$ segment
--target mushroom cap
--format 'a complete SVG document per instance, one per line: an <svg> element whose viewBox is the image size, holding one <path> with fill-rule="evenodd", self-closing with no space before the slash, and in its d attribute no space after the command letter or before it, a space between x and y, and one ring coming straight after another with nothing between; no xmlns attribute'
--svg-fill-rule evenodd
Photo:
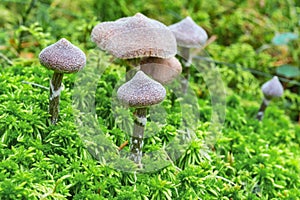
<svg viewBox="0 0 300 200"><path fill-rule="evenodd" d="M122 18L112 22L104 22L99 24L94 27L92 31L91 36L92 41L96 43L99 48L109 52L117 58L128 59L142 57L155 57L166 58L174 56L177 52L177 47L176 40L174 36L167 26L160 22L149 18L140 13L133 15L135 16Z"/></svg>
<svg viewBox="0 0 300 200"><path fill-rule="evenodd" d="M76 72L80 70L85 66L86 62L86 57L83 51L82 51L66 39L64 38L63 38L61 39L55 43L45 48L40 52L39 57L40 63L47 68L59 73L72 73Z"/></svg>
<svg viewBox="0 0 300 200"><path fill-rule="evenodd" d="M205 30L201 27L196 24L191 17L190 18L189 16L179 22L169 26L169 28L173 33L174 34L177 41L177 45L181 47L192 48L197 48L204 45L206 42L208 38L208 36Z"/></svg>
<svg viewBox="0 0 300 200"><path fill-rule="evenodd" d="M118 89L117 94L118 99L122 102L122 104L126 105L130 107L145 107L156 104L160 103L164 99L166 95L166 91L164 87L159 83L158 82L153 80L147 76L144 72L140 71L138 71L133 78L124 84Z"/></svg>
<svg viewBox="0 0 300 200"><path fill-rule="evenodd" d="M279 80L277 76L274 76L272 79L263 84L261 88L264 95L267 99L272 99L270 98L278 97L282 96L282 95L284 91L283 87Z"/></svg>
<svg viewBox="0 0 300 200"><path fill-rule="evenodd" d="M166 59L150 57L142 60L141 63L140 68L143 72L162 84L167 84L173 81L177 76L181 74L182 70L182 68L181 64L178 60L178 59L174 57Z"/></svg>

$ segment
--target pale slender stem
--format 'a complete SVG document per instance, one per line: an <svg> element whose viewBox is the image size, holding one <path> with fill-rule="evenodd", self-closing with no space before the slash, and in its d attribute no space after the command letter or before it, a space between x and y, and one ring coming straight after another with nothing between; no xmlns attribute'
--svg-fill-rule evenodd
<svg viewBox="0 0 300 200"><path fill-rule="evenodd" d="M130 146L131 154L131 159L141 167L142 151L144 141L143 140L144 134L144 130L147 120L146 116L147 114L147 108L145 107L141 108L137 108L135 112L135 116L133 134L131 140L131 148Z"/></svg>
<svg viewBox="0 0 300 200"><path fill-rule="evenodd" d="M56 124L58 120L59 114L59 109L60 93L62 89L62 85L61 87L63 76L65 74L61 73L54 72L52 79L50 81L50 95L49 108L49 112L51 116L51 122L52 124Z"/></svg>
<svg viewBox="0 0 300 200"><path fill-rule="evenodd" d="M183 71L184 79L182 81L182 90L185 95L187 92L188 85L190 76L190 68L191 62L190 49L185 47L183 47L181 48L182 56L185 60L183 63Z"/></svg>
<svg viewBox="0 0 300 200"><path fill-rule="evenodd" d="M264 116L264 113L270 101L271 100L267 100L266 98L264 98L261 104L260 108L256 117L260 122L263 118Z"/></svg>
<svg viewBox="0 0 300 200"><path fill-rule="evenodd" d="M183 63L185 67L190 67L191 63L191 61L190 48L182 47L181 50L182 56L185 60L185 62Z"/></svg>

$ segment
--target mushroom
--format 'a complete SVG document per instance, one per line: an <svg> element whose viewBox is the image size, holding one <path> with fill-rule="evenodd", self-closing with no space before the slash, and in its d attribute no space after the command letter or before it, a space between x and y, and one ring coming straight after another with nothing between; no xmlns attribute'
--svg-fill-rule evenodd
<svg viewBox="0 0 300 200"><path fill-rule="evenodd" d="M271 99L282 96L282 95L284 91L283 87L279 80L277 76L274 76L272 79L263 84L261 88L264 96L263 100L257 115L256 118L261 121L263 118L265 109L266 109Z"/></svg>
<svg viewBox="0 0 300 200"><path fill-rule="evenodd" d="M158 21L149 18L140 13L138 13L131 17L125 17L112 22L103 22L95 26L92 31L91 36L92 41L95 42L100 49L107 51L114 56L118 58L125 59L129 59L145 57L153 57L168 58L173 56L177 53L176 46L176 40L174 36L167 26Z"/></svg>
<svg viewBox="0 0 300 200"><path fill-rule="evenodd" d="M155 80L164 85L169 83L173 81L182 71L182 67L180 63L177 58L173 57L166 59L150 57L148 58L142 59L141 63L140 64L140 68L143 72L151 77Z"/></svg>
<svg viewBox="0 0 300 200"><path fill-rule="evenodd" d="M59 104L60 94L62 89L61 85L64 73L74 73L79 71L85 66L86 62L86 56L79 48L75 46L66 39L64 37L55 43L45 48L40 52L39 57L40 63L45 67L49 69L54 71L53 77L50 81L50 93L49 112L51 116L51 123L56 124L58 120L59 112Z"/></svg>
<svg viewBox="0 0 300 200"><path fill-rule="evenodd" d="M192 60L192 58L190 54L190 49L193 48L199 48L205 44L208 38L208 36L205 30L201 27L196 24L191 17L190 18L189 16L179 22L169 26L169 28L173 33L175 36L177 43L178 47L180 47L182 56L186 61L184 63L184 69L186 78L183 83L183 89L184 93L186 93L188 81L189 79L189 68L191 64Z"/></svg>
<svg viewBox="0 0 300 200"><path fill-rule="evenodd" d="M147 114L147 108L152 105L160 103L164 99L166 95L166 91L164 87L159 83L157 81L153 80L147 76L144 72L138 71L132 79L120 86L117 92L117 97L122 104L131 107L135 107L135 116L133 133L131 139L131 146L130 148L131 154L130 158L141 167L142 150L143 144L144 130L147 120L146 116Z"/></svg>
<svg viewBox="0 0 300 200"><path fill-rule="evenodd" d="M96 43L99 48L108 52L118 58L128 60L132 65L136 67L136 63L139 63L140 58L147 57L169 58L175 56L177 52L176 40L174 36L167 26L160 22L149 18L140 13L138 13L133 16L121 18L115 21L109 22L103 22L95 26L92 31L91 36L92 41ZM130 68L127 65L126 71L128 72Z"/></svg>

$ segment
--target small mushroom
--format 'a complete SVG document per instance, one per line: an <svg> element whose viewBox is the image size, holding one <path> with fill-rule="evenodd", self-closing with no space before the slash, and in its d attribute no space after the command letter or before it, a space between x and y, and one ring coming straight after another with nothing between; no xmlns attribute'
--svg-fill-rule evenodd
<svg viewBox="0 0 300 200"><path fill-rule="evenodd" d="M282 95L284 91L283 87L279 80L277 76L274 76L272 79L263 84L261 88L264 96L264 98L261 105L257 115L256 118L261 121L263 118L265 110L271 100L271 99L282 96Z"/></svg>
<svg viewBox="0 0 300 200"><path fill-rule="evenodd" d="M193 48L199 48L205 44L208 38L206 31L201 27L196 24L191 17L190 18L189 16L179 22L169 26L169 29L172 31L175 36L177 42L177 46L181 48L181 52L182 56L186 61L184 63L184 73L186 78L183 83L183 90L186 94L187 86L190 74L189 73L189 68L191 64L192 60L192 58L190 54L190 49Z"/></svg>
<svg viewBox="0 0 300 200"><path fill-rule="evenodd" d="M125 83L118 89L117 93L117 97L122 104L131 107L135 107L135 116L133 133L131 139L131 145L130 149L131 153L131 159L136 163L141 166L142 150L143 144L144 130L147 120L146 116L147 114L147 107L156 104L160 103L164 99L166 95L166 91L164 87L159 83L155 81L150 78L142 71L138 71L131 80Z"/></svg>
<svg viewBox="0 0 300 200"><path fill-rule="evenodd" d="M51 116L51 123L55 125L58 120L59 112L59 104L60 94L62 89L61 85L64 73L74 73L79 71L85 66L86 62L86 56L79 48L75 46L66 39L62 38L57 42L47 47L40 52L39 57L40 63L45 67L49 69L54 71L53 77L50 81L50 93L49 112Z"/></svg>
<svg viewBox="0 0 300 200"><path fill-rule="evenodd" d="M143 72L151 77L155 80L164 85L169 83L173 81L177 76L181 74L182 70L182 67L180 63L177 58L174 57L166 59L150 57L148 58L142 59L141 63L140 64L140 68Z"/></svg>

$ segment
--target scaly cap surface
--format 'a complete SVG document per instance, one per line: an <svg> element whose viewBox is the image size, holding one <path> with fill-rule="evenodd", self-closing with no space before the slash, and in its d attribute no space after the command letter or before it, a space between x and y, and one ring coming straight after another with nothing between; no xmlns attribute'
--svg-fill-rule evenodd
<svg viewBox="0 0 300 200"><path fill-rule="evenodd" d="M208 38L206 31L201 27L196 24L191 17L190 18L189 16L179 22L169 26L169 29L172 31L175 36L177 43L177 45L181 47L192 48L199 48L199 47L204 45L206 42Z"/></svg>
<svg viewBox="0 0 300 200"><path fill-rule="evenodd" d="M131 107L145 107L156 104L160 103L164 99L166 95L166 91L164 87L159 83L158 82L153 80L147 76L144 72L140 71L138 71L132 79L125 83L118 89L117 94L118 99L125 105Z"/></svg>
<svg viewBox="0 0 300 200"><path fill-rule="evenodd" d="M274 76L272 79L263 84L261 88L263 93L265 97L269 99L274 97L278 97L282 96L282 95L284 91L283 87L279 80L277 76Z"/></svg>
<svg viewBox="0 0 300 200"><path fill-rule="evenodd" d="M40 63L47 68L55 71L61 73L72 73L76 72L80 70L85 66L86 62L86 57L84 53L77 47L64 38L62 38L57 42L45 48L40 52L39 57Z"/></svg>
<svg viewBox="0 0 300 200"><path fill-rule="evenodd" d="M174 36L170 30L163 24L155 20L149 18L138 12L135 16L122 18L112 22L103 22L95 26L92 31L91 36L93 42L95 42L100 49L107 51L113 55L118 58L127 59L142 57L153 57L168 58L173 56L177 53L177 49L176 40Z"/></svg>

